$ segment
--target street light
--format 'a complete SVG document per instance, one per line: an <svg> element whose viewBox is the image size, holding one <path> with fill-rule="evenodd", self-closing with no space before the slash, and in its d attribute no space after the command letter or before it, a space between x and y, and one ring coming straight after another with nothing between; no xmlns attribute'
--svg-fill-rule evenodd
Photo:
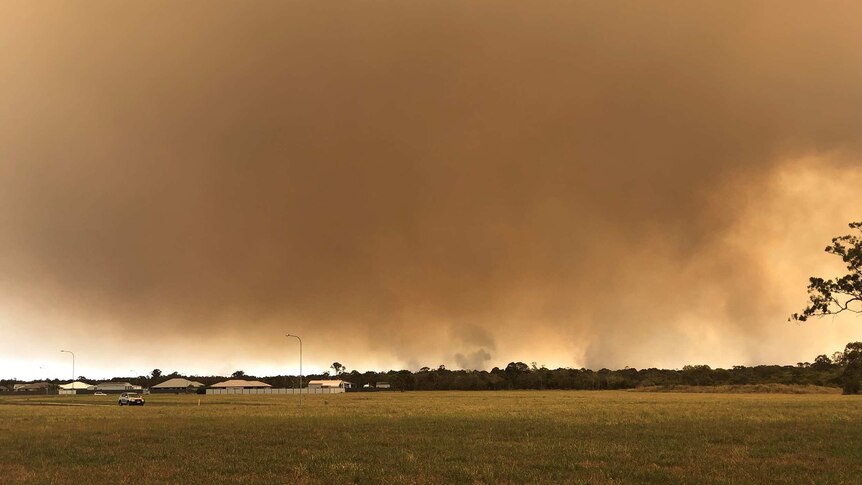
<svg viewBox="0 0 862 485"><path fill-rule="evenodd" d="M303 377L302 368L302 340L299 336L291 334L287 334L286 337L291 337L299 339L300 351L300 368L299 391L299 396L300 406L302 403L302 381Z"/></svg>
<svg viewBox="0 0 862 485"><path fill-rule="evenodd" d="M75 378L75 356L73 352L68 350L60 350L61 353L70 353L72 356L72 381L74 384Z"/></svg>

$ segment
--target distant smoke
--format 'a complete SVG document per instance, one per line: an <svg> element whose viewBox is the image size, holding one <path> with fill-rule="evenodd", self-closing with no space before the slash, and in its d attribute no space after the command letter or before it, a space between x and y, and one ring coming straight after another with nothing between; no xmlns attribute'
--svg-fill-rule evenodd
<svg viewBox="0 0 862 485"><path fill-rule="evenodd" d="M455 362L461 369L478 370L487 370L486 367L487 363L491 358L491 354L484 349L479 349L466 355L459 353L455 355Z"/></svg>
<svg viewBox="0 0 862 485"><path fill-rule="evenodd" d="M166 359L184 348L189 367L204 362L287 362L286 330L305 335L309 359L350 361L356 367L451 364L479 369L516 360L575 366L672 365L699 359L724 362L793 355L769 338L786 330L788 288L803 285L808 266L786 266L775 254L814 254L845 221L844 207L862 207L861 191L852 190L862 151L862 4L726 2L544 2L427 2L322 5L317 2L106 4L60 9L28 2L9 7L0 20L0 307L3 329L32 354L44 334L93 347L106 363L118 342L146 341ZM821 184L794 188L801 179Z"/></svg>

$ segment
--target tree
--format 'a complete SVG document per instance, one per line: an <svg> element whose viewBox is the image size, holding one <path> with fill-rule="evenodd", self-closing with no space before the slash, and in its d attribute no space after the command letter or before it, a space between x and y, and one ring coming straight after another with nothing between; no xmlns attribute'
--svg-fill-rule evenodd
<svg viewBox="0 0 862 485"><path fill-rule="evenodd" d="M833 363L829 357L824 354L818 356L813 360L815 361L811 364L811 368L817 370L828 370L832 367Z"/></svg>
<svg viewBox="0 0 862 485"><path fill-rule="evenodd" d="M391 378L393 385L394 383L395 388L402 392L408 390L412 390L413 386L413 376L411 372L407 370L400 370Z"/></svg>
<svg viewBox="0 0 862 485"><path fill-rule="evenodd" d="M336 376L341 374L341 373L345 371L345 366L344 366L338 362L335 362L329 367L333 369Z"/></svg>
<svg viewBox="0 0 862 485"><path fill-rule="evenodd" d="M809 304L801 313L793 313L789 320L804 322L811 316L835 315L843 312L862 313L862 239L857 235L851 234L831 239L832 243L824 249L828 253L841 257L847 268L848 274L835 279L825 279L817 277L810 277L808 286ZM854 222L849 224L850 228L862 233L862 222Z"/></svg>
<svg viewBox="0 0 862 485"><path fill-rule="evenodd" d="M694 386L709 385L713 384L713 380L711 376L713 370L707 365L685 365L682 370L682 379L685 384Z"/></svg>
<svg viewBox="0 0 862 485"><path fill-rule="evenodd" d="M853 342L846 345L843 359L845 366L841 378L842 387L844 394L858 394L862 385L862 342Z"/></svg>
<svg viewBox="0 0 862 485"><path fill-rule="evenodd" d="M530 371L530 367L526 364L522 362L511 362L506 366L505 372L512 374L516 374L525 373Z"/></svg>
<svg viewBox="0 0 862 485"><path fill-rule="evenodd" d="M234 372L231 377L235 378L239 378L244 377L246 376L245 372L241 370L238 370Z"/></svg>
<svg viewBox="0 0 862 485"><path fill-rule="evenodd" d="M527 373L531 370L528 365L522 362L510 362L506 367L504 371L507 377L509 384L513 387L518 388L519 384L519 377L523 374Z"/></svg>
<svg viewBox="0 0 862 485"><path fill-rule="evenodd" d="M157 369L153 369L151 373L152 379L157 379L162 375L162 371L160 369L156 368Z"/></svg>

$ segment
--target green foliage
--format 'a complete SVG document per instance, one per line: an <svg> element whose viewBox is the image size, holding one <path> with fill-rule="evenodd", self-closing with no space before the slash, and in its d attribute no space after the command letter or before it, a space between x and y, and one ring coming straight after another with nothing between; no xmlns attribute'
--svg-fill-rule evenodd
<svg viewBox="0 0 862 485"><path fill-rule="evenodd" d="M844 370L841 377L841 383L844 394L858 394L862 385L862 342L847 343L843 356Z"/></svg>
<svg viewBox="0 0 862 485"><path fill-rule="evenodd" d="M826 370L830 369L833 364L832 360L824 354L816 356L814 360L814 363L811 364L811 368L818 370Z"/></svg>
<svg viewBox="0 0 862 485"><path fill-rule="evenodd" d="M825 386L836 388L841 387L845 352L836 352L836 359L821 355L814 358L814 364L786 365L736 366L730 369L712 368L706 365L689 365L680 370L651 368L645 369L628 368L617 370L602 369L598 370L565 368L549 369L542 366L532 367L522 362L511 362L502 369L496 367L489 371L449 370L442 366L435 369L424 367L415 372L404 370L381 372L352 372L346 377L358 390L368 383L373 387L376 382L391 382L394 390L506 390L525 389L596 390L630 389L653 386L715 386L775 384L805 386ZM261 378L276 387L291 387L283 385L285 376ZM308 375L307 379L321 379L324 375ZM210 378L198 378L201 382L208 383Z"/></svg>
<svg viewBox="0 0 862 485"><path fill-rule="evenodd" d="M793 313L789 320L804 322L813 316L817 317L845 312L862 313L862 239L857 235L851 234L831 239L832 243L825 248L825 252L841 257L847 268L847 274L835 279L827 279L816 277L810 277L808 286L809 304L801 313ZM848 225L851 229L862 232L862 222L855 222Z"/></svg>

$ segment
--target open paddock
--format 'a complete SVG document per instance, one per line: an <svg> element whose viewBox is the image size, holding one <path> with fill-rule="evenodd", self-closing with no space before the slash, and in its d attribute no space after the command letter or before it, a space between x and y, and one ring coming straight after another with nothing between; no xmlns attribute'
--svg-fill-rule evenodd
<svg viewBox="0 0 862 485"><path fill-rule="evenodd" d="M354 393L304 396L301 408L297 396L261 395L148 395L146 407L118 407L115 396L56 396L0 397L0 483L489 483L858 483L862 473L862 398L856 396L765 394L697 394L618 392L519 391L515 392L450 392Z"/></svg>

